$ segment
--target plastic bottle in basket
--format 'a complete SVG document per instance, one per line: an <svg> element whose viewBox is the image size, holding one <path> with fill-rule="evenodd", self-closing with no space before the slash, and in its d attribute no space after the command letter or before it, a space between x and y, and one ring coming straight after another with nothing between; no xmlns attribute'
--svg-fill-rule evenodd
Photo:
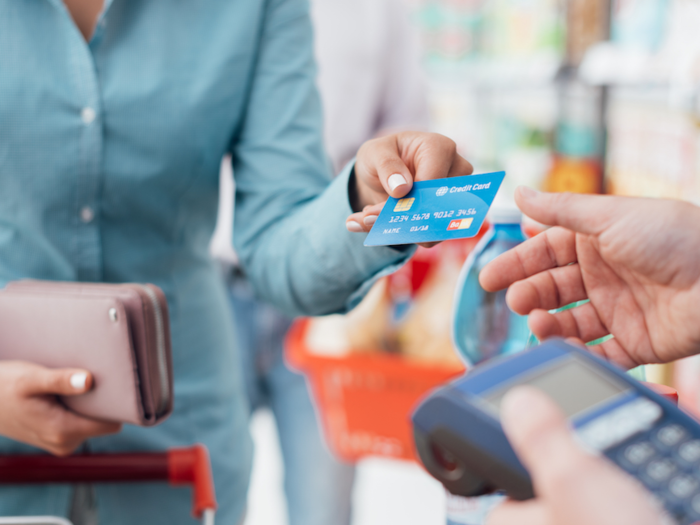
<svg viewBox="0 0 700 525"><path fill-rule="evenodd" d="M505 291L493 293L486 292L478 282L479 273L485 265L499 255L527 239L521 229L521 214L516 208L493 208L489 215L490 229L475 248L464 264L458 283L454 302L453 339L460 356L470 367L497 356L515 353L527 348L530 333L527 324L527 317L515 314L508 307L505 300ZM481 525L486 522L488 515L506 497L499 494L469 498L448 494L446 511L447 525Z"/></svg>
<svg viewBox="0 0 700 525"><path fill-rule="evenodd" d="M508 308L505 298L505 290L493 293L487 292L480 286L478 279L481 269L494 258L526 240L521 227L522 214L515 208L492 208L488 217L491 227L469 256L464 265L457 285L454 303L453 332L453 341L461 357L469 367L497 356L513 354L522 350L527 346L529 335L526 316L520 316L514 313Z"/></svg>

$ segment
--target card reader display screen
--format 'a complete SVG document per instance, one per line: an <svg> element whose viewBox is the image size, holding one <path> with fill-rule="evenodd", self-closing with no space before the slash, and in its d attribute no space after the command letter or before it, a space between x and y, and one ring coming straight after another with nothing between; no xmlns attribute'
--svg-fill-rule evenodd
<svg viewBox="0 0 700 525"><path fill-rule="evenodd" d="M562 363L533 374L525 375L507 386L487 394L484 398L489 406L499 412L502 399L511 388L521 385L531 385L544 391L558 403L567 416L571 418L619 395L627 390L628 386L608 374L600 373L577 358L569 358Z"/></svg>

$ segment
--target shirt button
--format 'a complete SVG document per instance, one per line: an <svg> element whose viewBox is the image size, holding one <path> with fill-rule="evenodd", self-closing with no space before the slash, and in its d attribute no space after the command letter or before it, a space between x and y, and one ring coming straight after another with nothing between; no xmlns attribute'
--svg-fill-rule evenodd
<svg viewBox="0 0 700 525"><path fill-rule="evenodd" d="M96 118L96 113L94 109L90 107L86 107L81 110L81 118L84 124L87 125L91 124Z"/></svg>
<svg viewBox="0 0 700 525"><path fill-rule="evenodd" d="M80 213L80 217L83 223L90 223L94 218L94 213L92 209L88 206L84 206L81 210Z"/></svg>

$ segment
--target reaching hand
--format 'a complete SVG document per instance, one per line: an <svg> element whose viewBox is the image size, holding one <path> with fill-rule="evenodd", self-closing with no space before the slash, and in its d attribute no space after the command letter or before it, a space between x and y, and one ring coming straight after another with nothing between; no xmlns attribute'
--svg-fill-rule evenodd
<svg viewBox="0 0 700 525"><path fill-rule="evenodd" d="M508 393L502 403L501 418L504 429L515 451L530 473L537 498L523 502L508 501L496 508L487 521L487 525L657 525L666 523L656 502L639 484L605 459L585 452L576 443L563 413L545 394L533 387L519 387Z"/></svg>
<svg viewBox="0 0 700 525"><path fill-rule="evenodd" d="M368 232L374 223L388 196L400 198L406 195L412 187L414 181L427 180L472 174L473 166L457 153L454 141L440 134L417 132L403 132L367 141L358 151L355 169L356 189L353 207L358 212L349 216L346 221L346 228L352 232Z"/></svg>
<svg viewBox="0 0 700 525"><path fill-rule="evenodd" d="M508 287L507 301L512 310L522 315L530 314L529 324L534 334L541 339L551 336L575 337L587 342L612 334L614 338L589 349L627 368L648 363L668 362L700 352L700 208L680 201L604 196L541 193L519 187L515 200L525 214L544 224L556 226L531 239L497 258L482 270L479 281L486 290L494 291ZM589 298L589 303L554 314L546 311Z"/></svg>
<svg viewBox="0 0 700 525"><path fill-rule="evenodd" d="M69 411L56 399L56 395L72 396L82 394L90 390L92 383L91 375L84 370L70 369L49 369L32 363L16 361L2 361L0 367L0 435L38 447L53 454L62 456L70 454L87 438L119 432L121 425L117 423L103 422L83 417Z"/></svg>

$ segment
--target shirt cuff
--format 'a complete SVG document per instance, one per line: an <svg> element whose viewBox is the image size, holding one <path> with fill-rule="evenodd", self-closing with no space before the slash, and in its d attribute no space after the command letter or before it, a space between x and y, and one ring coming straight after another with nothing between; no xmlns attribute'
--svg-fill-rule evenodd
<svg viewBox="0 0 700 525"><path fill-rule="evenodd" d="M417 246L413 244L396 246L364 246L364 240L368 234L348 232L345 228L334 240L342 245L329 248L338 249L345 252L352 259L354 264L347 266L357 268L362 276L360 284L350 295L346 303L345 310L350 310L358 304L377 280L396 271L404 265L416 251ZM331 223L339 223L344 225L347 217L353 213L350 202L349 184L354 177L355 159L349 162L326 190L325 201L326 219Z"/></svg>

